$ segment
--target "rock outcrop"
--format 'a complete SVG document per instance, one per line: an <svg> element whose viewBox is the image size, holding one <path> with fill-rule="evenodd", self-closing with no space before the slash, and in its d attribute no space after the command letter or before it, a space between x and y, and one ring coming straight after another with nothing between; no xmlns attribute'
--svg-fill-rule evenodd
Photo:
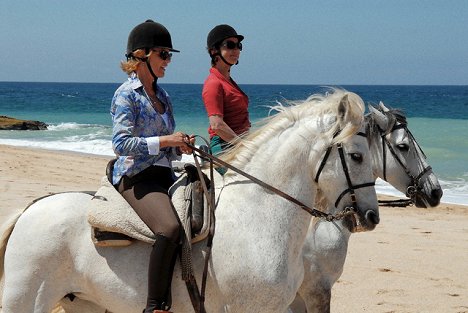
<svg viewBox="0 0 468 313"><path fill-rule="evenodd" d="M47 124L43 122L38 121L24 120L16 119L11 117L5 116L0 116L0 130L47 130Z"/></svg>

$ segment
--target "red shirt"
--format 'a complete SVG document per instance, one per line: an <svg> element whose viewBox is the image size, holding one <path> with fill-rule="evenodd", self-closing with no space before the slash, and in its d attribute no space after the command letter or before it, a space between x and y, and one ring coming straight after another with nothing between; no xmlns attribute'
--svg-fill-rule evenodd
<svg viewBox="0 0 468 313"><path fill-rule="evenodd" d="M208 116L218 115L222 117L225 123L238 135L248 131L251 125L249 120L248 105L249 101L248 97L232 79L228 80L215 68L211 68L210 73L204 83L202 94L203 100ZM211 138L217 134L209 126L208 131Z"/></svg>

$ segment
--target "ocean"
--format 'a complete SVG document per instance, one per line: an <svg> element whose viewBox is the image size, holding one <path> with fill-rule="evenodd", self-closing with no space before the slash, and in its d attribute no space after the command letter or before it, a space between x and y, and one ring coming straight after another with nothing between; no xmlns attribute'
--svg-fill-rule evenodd
<svg viewBox="0 0 468 313"><path fill-rule="evenodd" d="M0 144L63 150L109 156L113 155L111 144L111 120L109 112L110 104L114 92L120 84L114 83L46 83L0 82L0 114L21 119L38 120L49 124L49 129L45 131L0 131ZM468 140L466 136L468 132L468 86L385 86L345 85L340 87L359 94L366 103L376 104L381 100L388 107L401 109L408 118L410 129L426 154L428 159L444 190L443 202L468 205ZM202 84L160 84L171 96L174 106L177 129L184 132L208 137L207 130L208 121L201 97ZM302 100L312 94L326 90L323 86L309 85L240 85L250 99L250 118L254 122L268 115L270 106L286 100ZM389 185L379 180L377 184L377 191L384 194L404 196Z"/></svg>

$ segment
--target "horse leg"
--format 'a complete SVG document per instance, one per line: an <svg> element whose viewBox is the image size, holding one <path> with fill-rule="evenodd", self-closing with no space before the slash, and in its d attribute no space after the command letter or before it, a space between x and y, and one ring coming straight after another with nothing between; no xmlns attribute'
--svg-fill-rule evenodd
<svg viewBox="0 0 468 313"><path fill-rule="evenodd" d="M325 313L330 312L331 290L333 285L341 275L344 266L350 233L339 223L332 223L324 221L319 221L310 228L306 240L303 251L304 262L305 270L303 282L298 292L304 301L307 309L307 313Z"/></svg>
<svg viewBox="0 0 468 313"><path fill-rule="evenodd" d="M303 297L306 308L307 313L330 313L331 293L331 286L317 284L313 286L301 286L298 292L302 299ZM300 311L292 311L295 313L302 312Z"/></svg>
<svg viewBox="0 0 468 313"><path fill-rule="evenodd" d="M8 240L4 258L4 268L3 313L48 313L53 309L58 301L70 292L71 282L77 281L79 277L74 277L72 269L73 263L70 257L70 252L63 238L72 232L65 225L73 225L76 221L76 215L65 218L68 211L51 205L55 197L47 197L29 207L18 220ZM66 195L61 195L56 198L65 198ZM89 199L90 195L84 198ZM71 212L76 214L76 210Z"/></svg>
<svg viewBox="0 0 468 313"><path fill-rule="evenodd" d="M289 307L288 313L307 313L307 312L304 300L302 298L299 294L296 294L296 297Z"/></svg>
<svg viewBox="0 0 468 313"><path fill-rule="evenodd" d="M57 292L57 289L53 287L53 282L45 282L45 281L33 283L24 280L19 287L15 284L7 285L4 291L2 305L2 313L14 313L18 312L33 313L41 313L50 312L61 297Z"/></svg>
<svg viewBox="0 0 468 313"><path fill-rule="evenodd" d="M39 260L32 255L29 257L18 257L17 252L12 252L13 256L9 255L8 249L5 261L5 276L2 305L3 309L2 313L14 313L18 312L31 313L41 313L50 312L55 306L58 301L66 294L65 289L61 286L64 279L74 279L68 275L61 269L59 264L50 258ZM44 270L44 262L53 264L50 268L58 271L50 271ZM56 255L58 260L61 260L60 255Z"/></svg>

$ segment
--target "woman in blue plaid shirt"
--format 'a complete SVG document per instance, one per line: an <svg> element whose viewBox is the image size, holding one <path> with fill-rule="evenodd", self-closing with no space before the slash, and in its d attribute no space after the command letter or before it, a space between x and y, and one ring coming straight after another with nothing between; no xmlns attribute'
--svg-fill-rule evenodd
<svg viewBox="0 0 468 313"><path fill-rule="evenodd" d="M136 26L131 32L128 39L126 62L122 62L121 67L130 77L117 89L112 101L111 112L113 123L113 148L118 157L113 168L112 183L157 237L150 256L148 276L148 290L147 305L143 313L168 312L170 308L170 290L173 271L181 236L181 226L168 195L168 190L175 178L170 161L181 159L182 152L188 154L192 152L187 143L194 144L194 136L188 136L180 132L174 132L175 124L172 105L168 93L157 84L158 78L164 77L166 69L171 60L172 52L180 52L173 48L170 34L164 26L151 20L147 21Z"/></svg>

